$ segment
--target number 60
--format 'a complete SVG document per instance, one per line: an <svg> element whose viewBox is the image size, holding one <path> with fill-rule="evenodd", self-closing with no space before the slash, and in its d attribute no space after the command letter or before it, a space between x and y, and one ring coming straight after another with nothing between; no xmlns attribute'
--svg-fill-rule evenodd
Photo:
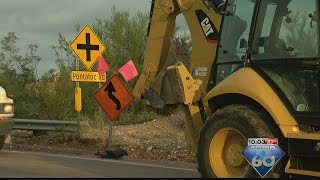
<svg viewBox="0 0 320 180"><path fill-rule="evenodd" d="M263 164L266 167L271 167L275 164L275 160L274 156L265 156L262 160L258 159L258 156L254 156L251 161L252 166L255 167L259 167ZM270 162L269 162L266 160L270 160Z"/></svg>

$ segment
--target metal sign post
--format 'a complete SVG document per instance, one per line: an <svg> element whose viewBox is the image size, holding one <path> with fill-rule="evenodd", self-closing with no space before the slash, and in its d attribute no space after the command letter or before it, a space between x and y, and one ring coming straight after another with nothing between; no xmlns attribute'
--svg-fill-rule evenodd
<svg viewBox="0 0 320 180"><path fill-rule="evenodd" d="M111 150L112 148L112 122L111 120L107 120L109 124L109 129L108 127L109 134L110 135L105 137L107 137L106 139L107 141L105 142L108 142L108 146L107 150ZM99 89L101 88L102 84L103 83L99 82ZM102 110L101 108L99 109L100 115L102 115Z"/></svg>
<svg viewBox="0 0 320 180"><path fill-rule="evenodd" d="M77 110L77 123L78 121L77 127L78 125L77 134L78 138L80 138L80 111L82 110L78 109ZM79 60L77 60L76 56L75 59L76 69L78 72L79 68ZM80 88L79 83L80 82L76 82L76 88ZM81 99L81 95L80 93L80 97Z"/></svg>
<svg viewBox="0 0 320 180"><path fill-rule="evenodd" d="M109 140L108 149L111 150L112 148L112 122L113 121L109 120Z"/></svg>

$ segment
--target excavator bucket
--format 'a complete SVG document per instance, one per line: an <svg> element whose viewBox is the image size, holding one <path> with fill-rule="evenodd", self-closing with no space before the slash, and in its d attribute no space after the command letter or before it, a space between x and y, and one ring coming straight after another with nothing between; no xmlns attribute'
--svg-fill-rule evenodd
<svg viewBox="0 0 320 180"><path fill-rule="evenodd" d="M171 44L167 60L161 69L157 74L154 81L151 85L151 89L146 89L142 95L144 103L152 106L156 108L163 108L167 104L175 104L184 102L184 98L181 92L182 88L180 83L178 81L179 77L175 68L177 64L182 64L188 68L190 62L190 58L188 54L188 50L185 44L177 38Z"/></svg>

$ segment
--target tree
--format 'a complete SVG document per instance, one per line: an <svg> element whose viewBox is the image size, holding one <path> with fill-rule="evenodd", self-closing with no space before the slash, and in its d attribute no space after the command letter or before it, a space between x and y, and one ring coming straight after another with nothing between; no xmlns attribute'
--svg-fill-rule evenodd
<svg viewBox="0 0 320 180"><path fill-rule="evenodd" d="M142 68L144 52L146 44L146 37L147 29L149 18L148 14L139 12L131 16L128 11L124 11L116 9L114 5L111 9L112 13L111 17L107 19L101 18L97 18L93 24L93 29L102 40L105 45L106 45L107 49L104 55L108 61L111 67L115 70L120 67L127 62L128 59L132 59L140 71Z"/></svg>
<svg viewBox="0 0 320 180"><path fill-rule="evenodd" d="M1 41L1 51L2 49L0 56L1 59L0 64L0 71L2 74L6 74L10 77L14 77L13 78L17 75L16 67L15 69L14 63L16 58L21 58L17 55L18 53L18 48L16 48L16 42L18 39L14 32L9 32ZM2 83L7 82L3 78ZM8 80L7 76L6 79Z"/></svg>
<svg viewBox="0 0 320 180"><path fill-rule="evenodd" d="M34 44L29 45L24 57L20 54L20 50L17 47L17 42L19 39L14 32L9 32L1 41L1 49L0 56L1 60L0 67L0 83L6 90L14 93L16 98L15 105L15 116L23 118L35 118L37 109L35 109L36 100L35 96L32 91L27 88L30 84L34 84L38 78L36 77L37 71L37 65L41 59L37 54L38 45Z"/></svg>
<svg viewBox="0 0 320 180"><path fill-rule="evenodd" d="M35 91L37 99L38 118L43 119L55 119L60 120L67 119L71 118L75 116L74 109L72 108L74 105L74 95L73 97L74 90L74 86L70 79L70 72L74 67L75 57L72 53L69 47L69 43L63 35L59 33L57 46L56 44L51 46L55 56L55 61L57 65L58 69L52 69L43 75L40 82L35 85L33 89Z"/></svg>
<svg viewBox="0 0 320 180"><path fill-rule="evenodd" d="M75 65L75 57L70 48L69 49L69 45L71 41L69 41L60 33L59 32L58 40L58 44L56 45L52 45L51 47L54 52L56 59L55 61L59 69L60 68L66 68L71 70Z"/></svg>

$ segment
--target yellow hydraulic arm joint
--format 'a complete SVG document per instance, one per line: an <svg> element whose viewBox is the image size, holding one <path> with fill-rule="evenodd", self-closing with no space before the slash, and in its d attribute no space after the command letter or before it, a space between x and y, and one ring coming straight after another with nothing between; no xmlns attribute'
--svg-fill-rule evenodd
<svg viewBox="0 0 320 180"><path fill-rule="evenodd" d="M185 66L183 64L179 63L178 64L175 68L177 73L179 85L182 93L183 95L183 100L185 105L192 104L192 103L197 101L200 97L195 95L198 94L199 94L199 89L202 83L202 81L200 80L194 80L192 76ZM198 99L193 99L196 98Z"/></svg>
<svg viewBox="0 0 320 180"><path fill-rule="evenodd" d="M184 111L186 116L185 123L186 124L185 129L185 135L187 143L190 145L193 152L196 152L197 149L196 144L200 130L203 124L202 118L200 114L200 110L196 103L201 97L201 92L199 91L201 84L202 86L202 81L197 79L194 79L186 67L183 63L177 63L177 64L168 68L168 69L173 68L175 69L176 74L178 81L180 92L182 92L182 98L183 102L186 106L184 107Z"/></svg>

